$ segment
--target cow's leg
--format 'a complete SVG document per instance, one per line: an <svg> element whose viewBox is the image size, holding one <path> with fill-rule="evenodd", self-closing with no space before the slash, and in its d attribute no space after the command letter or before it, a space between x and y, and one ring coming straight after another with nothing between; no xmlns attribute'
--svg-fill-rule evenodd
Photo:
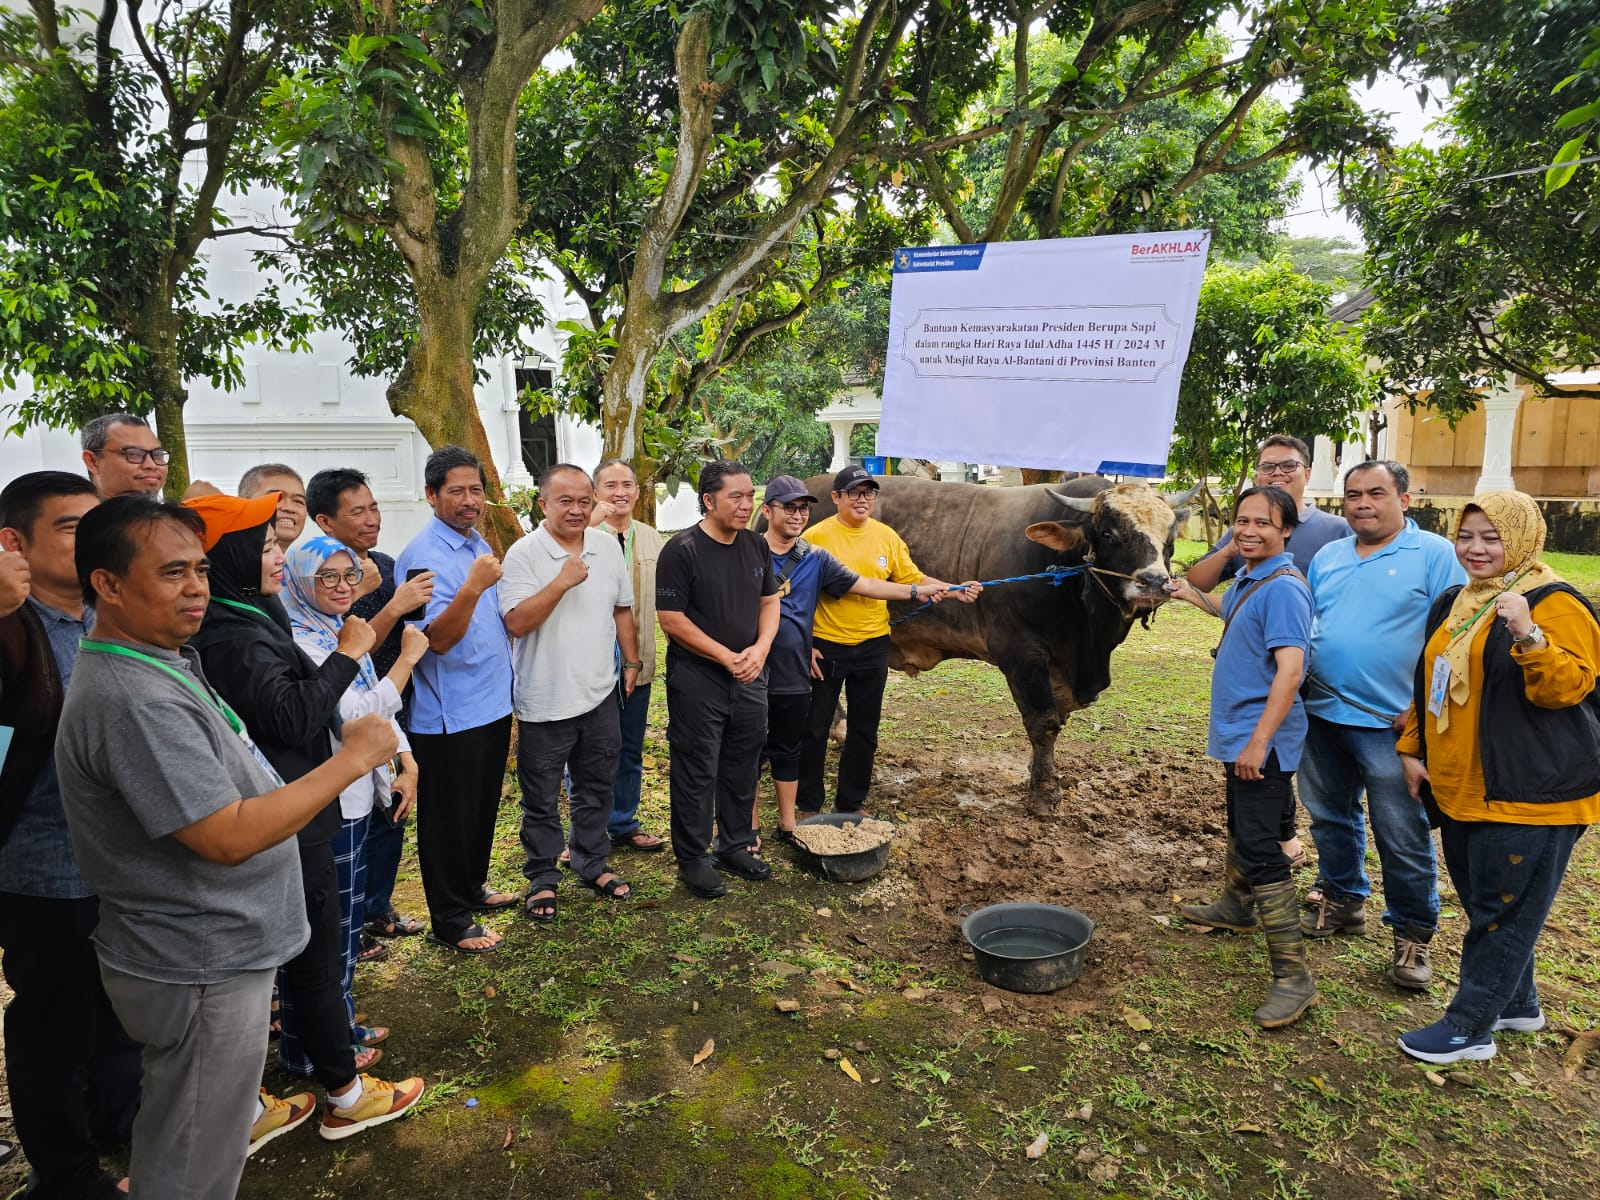
<svg viewBox="0 0 1600 1200"><path fill-rule="evenodd" d="M1047 660L1041 652L1010 660L1001 660L1000 665L1024 723L1032 748L1028 801L1029 810L1037 815L1050 815L1059 801L1059 788L1054 759L1054 749L1062 724L1062 718L1057 707Z"/></svg>

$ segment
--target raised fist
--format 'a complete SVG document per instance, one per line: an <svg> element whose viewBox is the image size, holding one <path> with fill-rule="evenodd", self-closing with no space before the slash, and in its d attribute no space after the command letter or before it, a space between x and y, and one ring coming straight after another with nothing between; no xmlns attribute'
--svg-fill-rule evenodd
<svg viewBox="0 0 1600 1200"><path fill-rule="evenodd" d="M500 561L490 552L477 557L469 569L465 586L480 593L486 591L501 579L503 571Z"/></svg>
<svg viewBox="0 0 1600 1200"><path fill-rule="evenodd" d="M371 627L364 619L357 617L347 617L341 627L338 640L338 651L354 660L370 652L377 640Z"/></svg>
<svg viewBox="0 0 1600 1200"><path fill-rule="evenodd" d="M343 751L356 759L364 771L370 771L392 758L398 749L398 740L390 719L376 714L369 714L343 725L341 734Z"/></svg>

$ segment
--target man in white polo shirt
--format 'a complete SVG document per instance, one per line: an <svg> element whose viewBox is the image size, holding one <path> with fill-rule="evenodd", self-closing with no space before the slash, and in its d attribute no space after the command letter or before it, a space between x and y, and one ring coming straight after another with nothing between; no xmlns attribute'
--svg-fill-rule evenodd
<svg viewBox="0 0 1600 1200"><path fill-rule="evenodd" d="M563 849L558 798L564 770L569 771L570 864L584 886L617 901L631 897L629 886L608 868L608 823L620 746L620 703L632 690L640 671L631 579L616 539L589 525L595 486L586 471L567 463L550 467L540 479L538 501L545 520L506 553L498 601L508 634L513 638L514 705L519 727L518 768L522 811L521 838L529 887L524 899L525 913L537 921L553 921L557 914L558 857ZM620 684L616 655L619 645L622 653Z"/></svg>

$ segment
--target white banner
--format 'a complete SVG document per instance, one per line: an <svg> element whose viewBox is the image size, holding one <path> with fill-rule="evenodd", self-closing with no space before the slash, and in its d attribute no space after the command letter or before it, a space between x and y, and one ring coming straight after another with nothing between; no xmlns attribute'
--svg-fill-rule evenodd
<svg viewBox="0 0 1600 1200"><path fill-rule="evenodd" d="M903 249L895 251L886 373L877 452L926 459L1141 476L1165 475L1182 369L1188 354L1209 241L1208 230Z"/></svg>

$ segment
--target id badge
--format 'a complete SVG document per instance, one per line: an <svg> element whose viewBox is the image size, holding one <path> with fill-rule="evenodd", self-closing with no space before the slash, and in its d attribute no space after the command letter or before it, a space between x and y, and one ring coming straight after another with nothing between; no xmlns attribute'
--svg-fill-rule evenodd
<svg viewBox="0 0 1600 1200"><path fill-rule="evenodd" d="M1447 700L1450 678L1450 667L1446 658L1442 655L1435 658L1428 698L1428 712L1437 718L1443 710Z"/></svg>

